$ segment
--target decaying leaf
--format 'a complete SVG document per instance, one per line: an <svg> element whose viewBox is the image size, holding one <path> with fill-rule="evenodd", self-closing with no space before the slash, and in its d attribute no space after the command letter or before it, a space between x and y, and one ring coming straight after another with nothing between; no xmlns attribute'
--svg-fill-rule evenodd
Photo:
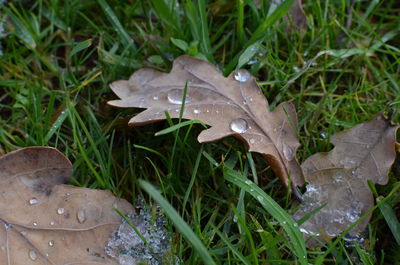
<svg viewBox="0 0 400 265"><path fill-rule="evenodd" d="M302 7L302 0L295 0L295 2L290 10L290 15L293 25L294 26L296 30L306 30L307 28L307 18L303 8Z"/></svg>
<svg viewBox="0 0 400 265"><path fill-rule="evenodd" d="M304 223L301 230L307 235L313 235L325 240L339 235L364 214L373 207L373 196L367 184L368 180L381 185L387 184L388 178L388 172L395 159L395 143L397 126L392 124L383 114L379 114L375 119L365 122L345 131L336 134L331 137L331 141L336 147L328 153L319 153L311 156L302 164L305 180L309 183L304 198L304 203L294 215L294 219L299 219L313 210L325 204L323 208ZM354 237L364 230L371 217L362 220L349 234Z"/></svg>
<svg viewBox="0 0 400 265"><path fill-rule="evenodd" d="M115 197L108 191L103 191L77 187L62 184L70 179L72 171L71 164L63 155L53 148L45 147L29 147L6 154L0 158L0 221L2 225L0 229L0 264L18 265L41 264L119 264L118 260L106 255L105 247L111 234L119 225L122 218L115 212L114 207L125 213L134 213L134 208L126 201Z"/></svg>
<svg viewBox="0 0 400 265"><path fill-rule="evenodd" d="M151 69L140 69L131 76L129 80L122 80L111 83L111 88L121 99L108 102L111 106L143 108L147 109L131 119L128 125L137 126L165 119L164 111L168 111L172 118L179 118L183 101L185 101L183 119L200 120L212 128L202 131L198 137L199 142L211 142L232 135L244 140L251 151L260 153L264 155L273 169L287 186L289 182L289 177L294 186L302 185L303 181L300 167L297 162L295 156L299 144L296 133L297 123L297 118L294 105L288 102L284 102L271 112L267 101L258 86L254 77L244 69L234 72L226 78L213 66L205 61L186 56L181 56L174 61L173 67L170 73L164 73ZM187 83L187 93L184 99L184 90Z"/></svg>

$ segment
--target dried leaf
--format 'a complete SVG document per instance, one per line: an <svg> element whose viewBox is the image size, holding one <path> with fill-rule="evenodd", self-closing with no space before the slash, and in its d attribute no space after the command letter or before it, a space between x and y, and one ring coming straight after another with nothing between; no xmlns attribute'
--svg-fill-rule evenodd
<svg viewBox="0 0 400 265"><path fill-rule="evenodd" d="M358 125L350 129L336 134L331 137L331 141L336 147L328 153L319 153L311 156L302 164L305 180L309 183L304 198L304 203L294 215L295 219L299 219L313 210L325 204L327 205L305 222L302 226L302 230L305 234L314 235L326 240L339 235L364 214L373 207L373 196L367 184L368 180L381 185L387 184L388 178L388 172L395 159L395 142L397 126L392 124L383 114L379 114L376 118ZM350 236L354 237L364 230L369 221L370 216L361 221L357 226L350 231Z"/></svg>
<svg viewBox="0 0 400 265"><path fill-rule="evenodd" d="M295 0L295 2L291 8L290 11L290 15L293 25L295 28L295 29L299 31L308 29L307 28L307 18L303 8L302 7L302 0Z"/></svg>
<svg viewBox="0 0 400 265"><path fill-rule="evenodd" d="M212 127L202 131L198 137L199 142L211 142L232 135L243 140L251 151L263 154L279 177L287 186L290 178L293 185L298 186L303 184L301 170L295 158L296 151L299 145L296 133L297 123L297 118L294 105L288 102L284 102L271 112L267 101L258 86L254 77L244 69L234 72L226 78L213 66L205 61L186 56L181 56L174 61L173 67L170 73L164 73L151 69L140 69L131 76L129 80L122 80L111 83L111 88L121 99L108 102L111 106L143 108L147 109L131 119L128 125L137 126L165 119L164 111L168 111L172 118L178 118L182 104L185 85L187 84L187 92L184 109L183 118L193 120L199 120Z"/></svg>
<svg viewBox="0 0 400 265"><path fill-rule="evenodd" d="M30 147L15 151L0 157L0 221L2 225L0 229L0 264L24 265L39 264L119 264L117 260L107 256L104 249L111 234L120 224L121 218L112 208L116 208L125 213L134 212L133 207L127 202L113 196L110 192L76 187L62 184L69 180L72 172L71 163L63 155L53 148L45 147Z"/></svg>

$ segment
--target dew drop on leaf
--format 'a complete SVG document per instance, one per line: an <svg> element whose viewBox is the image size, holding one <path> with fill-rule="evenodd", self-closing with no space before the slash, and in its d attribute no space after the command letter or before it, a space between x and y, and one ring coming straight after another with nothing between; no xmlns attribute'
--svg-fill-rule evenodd
<svg viewBox="0 0 400 265"><path fill-rule="evenodd" d="M32 205L34 205L38 203L38 199L34 197L33 197L29 200L29 204Z"/></svg>
<svg viewBox="0 0 400 265"><path fill-rule="evenodd" d="M183 102L183 96L184 90L178 89L173 89L169 91L168 92L167 97L169 102L173 104L181 105ZM185 103L189 103L191 100L191 99L187 94L185 98Z"/></svg>
<svg viewBox="0 0 400 265"><path fill-rule="evenodd" d="M235 79L236 80L242 83L243 82L247 82L250 78L250 76L249 72L243 69L242 69L235 71L234 77Z"/></svg>
<svg viewBox="0 0 400 265"><path fill-rule="evenodd" d="M86 221L86 215L85 210L81 209L77 211L77 215L76 215L78 222L82 224L83 223Z"/></svg>
<svg viewBox="0 0 400 265"><path fill-rule="evenodd" d="M145 98L140 98L139 101L139 107L143 107L146 102Z"/></svg>
<svg viewBox="0 0 400 265"><path fill-rule="evenodd" d="M289 161L293 160L293 159L295 155L295 154L292 148L288 146L285 144L283 144L283 152L285 159Z"/></svg>
<svg viewBox="0 0 400 265"><path fill-rule="evenodd" d="M32 250L30 250L29 253L29 258L34 261L35 260L36 260L38 256L37 255L36 251Z"/></svg>
<svg viewBox="0 0 400 265"><path fill-rule="evenodd" d="M58 208L57 210L57 214L61 215L62 214L66 211L65 210L64 208Z"/></svg>
<svg viewBox="0 0 400 265"><path fill-rule="evenodd" d="M246 120L240 118L235 120L230 123L230 129L233 131L241 134L246 132L248 128L248 125Z"/></svg>

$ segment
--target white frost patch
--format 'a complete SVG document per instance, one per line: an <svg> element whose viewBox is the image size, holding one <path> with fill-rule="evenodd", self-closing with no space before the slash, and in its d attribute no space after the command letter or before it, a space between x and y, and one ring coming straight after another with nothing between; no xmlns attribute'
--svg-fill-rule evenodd
<svg viewBox="0 0 400 265"><path fill-rule="evenodd" d="M130 225L123 219L120 225L112 234L105 248L105 252L110 256L118 259L121 265L135 265L144 262L150 265L173 264L179 264L179 259L171 253L171 235L166 229L166 217L160 213L159 207L157 207L157 211L153 217L148 205L140 205L136 207L137 212L126 216L136 228L138 230L142 237L146 239L147 244L141 239Z"/></svg>

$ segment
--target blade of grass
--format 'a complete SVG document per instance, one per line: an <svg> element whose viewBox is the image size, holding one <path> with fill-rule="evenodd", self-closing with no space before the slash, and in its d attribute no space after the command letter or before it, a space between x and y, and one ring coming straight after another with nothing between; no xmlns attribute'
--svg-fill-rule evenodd
<svg viewBox="0 0 400 265"><path fill-rule="evenodd" d="M243 51L256 42L266 36L266 33L271 26L277 21L289 12L290 9L294 2L294 0L287 0L283 2L268 16L265 19L252 34L251 38L247 41L242 50L242 52L238 53L229 63L225 68L224 75L228 75L235 67L238 62L239 58Z"/></svg>
<svg viewBox="0 0 400 265"><path fill-rule="evenodd" d="M133 50L134 52L137 48L134 42L130 36L128 34L122 25L112 9L105 0L98 0L98 2L110 23L111 23L114 29L117 33L121 39L125 46L125 48L129 48Z"/></svg>
<svg viewBox="0 0 400 265"><path fill-rule="evenodd" d="M176 228L188 241L192 246L194 250L196 250L203 262L208 265L217 265L213 259L207 249L188 225L177 212L160 193L159 191L154 188L151 184L143 180L139 180L140 185L164 210L166 214L174 224Z"/></svg>
<svg viewBox="0 0 400 265"><path fill-rule="evenodd" d="M243 189L260 202L264 209L276 219L283 227L291 240L291 244L293 248L293 251L299 260L300 264L308 264L304 239L299 229L298 225L285 210L284 210L268 195L260 188L251 181L247 179L245 181L240 174L232 169L225 167L224 170L224 175L225 179L239 187Z"/></svg>
<svg viewBox="0 0 400 265"><path fill-rule="evenodd" d="M378 206L387 223L398 245L400 246L400 223L396 216L396 215L393 209L389 203L385 202L384 202ZM381 196L377 198L377 202L379 202L384 198Z"/></svg>

